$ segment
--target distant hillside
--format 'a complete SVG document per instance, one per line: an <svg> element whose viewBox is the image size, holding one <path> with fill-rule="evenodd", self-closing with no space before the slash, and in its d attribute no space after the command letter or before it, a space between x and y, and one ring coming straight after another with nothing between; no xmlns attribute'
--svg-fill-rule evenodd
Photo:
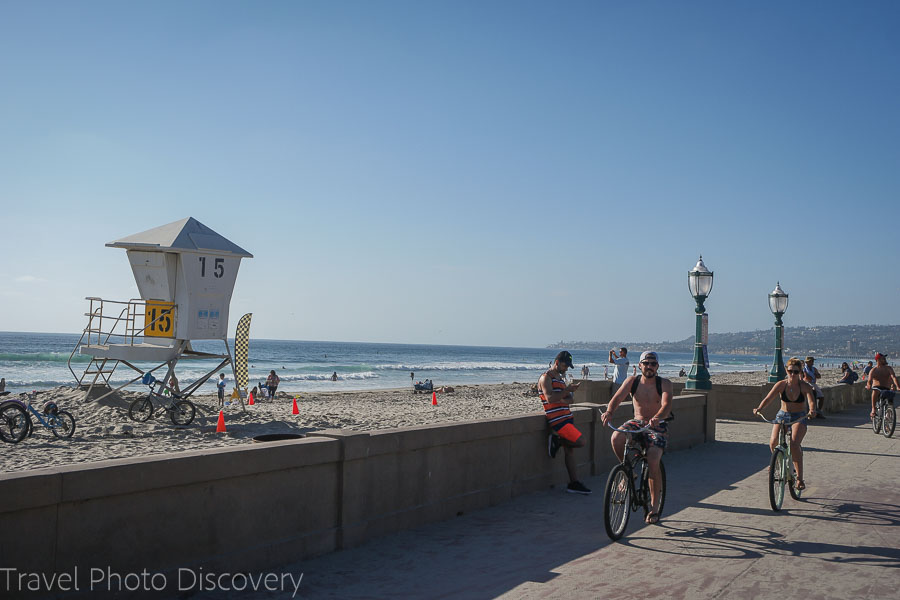
<svg viewBox="0 0 900 600"><path fill-rule="evenodd" d="M785 329L784 343L786 355L808 355L850 357L870 357L877 351L882 352L893 358L900 357L900 325L852 325L845 326L789 327ZM774 328L749 332L725 333L710 333L709 338L709 352L719 354L750 354L763 355L771 353L774 348ZM664 352L693 352L694 336L682 340L673 342L623 341L586 342L580 341L562 341L547 348L605 350L621 347L651 347Z"/></svg>

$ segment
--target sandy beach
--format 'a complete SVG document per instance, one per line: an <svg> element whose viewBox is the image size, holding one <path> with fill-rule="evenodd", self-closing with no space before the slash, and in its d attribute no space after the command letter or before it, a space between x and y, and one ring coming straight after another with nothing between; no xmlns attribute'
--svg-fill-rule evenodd
<svg viewBox="0 0 900 600"><path fill-rule="evenodd" d="M35 406L51 400L74 415L77 423L72 439L58 439L47 429L37 424L32 436L15 445L5 445L0 465L0 472L15 472L103 460L255 443L253 437L265 434L302 433L322 429L344 429L362 431L509 416L540 412L540 401L528 392L532 383L455 386L453 393L438 393L438 406L431 406L431 394L412 394L410 388L372 391L301 393L298 402L299 415L292 415L292 395L279 393L277 399L260 401L243 412L238 404L225 409L226 433L216 433L218 414L215 396L195 396L191 398L197 408L197 416L189 427L175 427L163 411L158 410L148 422L138 423L128 418L128 407L133 400L146 395L138 392L122 392L99 401L83 401L81 392L69 386L38 392ZM761 371L712 375L712 383L726 385L764 385L768 374ZM820 369L824 385L835 384L840 374L839 369Z"/></svg>

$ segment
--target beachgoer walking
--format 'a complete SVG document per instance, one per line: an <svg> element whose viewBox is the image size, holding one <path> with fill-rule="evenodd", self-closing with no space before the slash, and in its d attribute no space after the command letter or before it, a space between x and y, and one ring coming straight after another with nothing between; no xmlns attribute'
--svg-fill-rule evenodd
<svg viewBox="0 0 900 600"><path fill-rule="evenodd" d="M5 378L0 378L0 393L2 393L6 391L6 383Z"/></svg>
<svg viewBox="0 0 900 600"><path fill-rule="evenodd" d="M776 416L770 440L770 448L773 452L779 440L780 424L784 422L794 423L791 427L791 454L798 481L797 489L802 491L806 487L804 482L803 459L801 443L807 431L807 420L816 417L816 404L814 398L814 388L800 377L804 364L796 357L788 360L786 379L776 382L758 407L752 410L754 415L760 413L775 397L780 397L781 403L781 408ZM808 403L808 413L804 407L804 403Z"/></svg>
<svg viewBox="0 0 900 600"><path fill-rule="evenodd" d="M569 408L574 401L573 393L581 385L577 383L565 384L566 371L574 366L571 354L564 350L557 355L550 369L541 376L538 383L539 395L548 423L552 431L548 439L548 452L551 458L555 457L560 447L564 448L564 460L570 481L566 492L584 494L592 493L577 478L577 465L574 455L574 449L584 447L585 443L583 435L573 424L574 419Z"/></svg>
<svg viewBox="0 0 900 600"><path fill-rule="evenodd" d="M280 381L279 377L274 370L270 370L270 374L267 376L266 383L266 387L269 394L269 398L274 399Z"/></svg>
<svg viewBox="0 0 900 600"><path fill-rule="evenodd" d="M623 383L628 376L627 370L630 363L627 357L627 348L621 347L618 355L614 349L609 351L609 363L614 364L615 366L613 377L614 390Z"/></svg>
<svg viewBox="0 0 900 600"><path fill-rule="evenodd" d="M414 372L410 372L411 383L414 385Z"/></svg>
<svg viewBox="0 0 900 600"><path fill-rule="evenodd" d="M880 391L878 388L886 390L900 390L900 386L893 368L887 365L887 356L876 352L875 357L877 365L870 371L868 380L865 388L872 391L871 400L872 406L870 416L874 417L876 403L880 395Z"/></svg>
<svg viewBox="0 0 900 600"><path fill-rule="evenodd" d="M817 404L817 408L815 418L825 418L823 412L824 398L824 394L821 389L817 384L817 380L822 376L814 365L815 358L811 356L807 356L805 360L806 363L803 368L802 378L813 388Z"/></svg>
<svg viewBox="0 0 900 600"><path fill-rule="evenodd" d="M331 379L333 381L337 381L338 379L338 377L336 371L334 371L332 376Z"/></svg>
<svg viewBox="0 0 900 600"><path fill-rule="evenodd" d="M582 378L582 379L587 380L589 376L589 367L586 365L584 365L581 370Z"/></svg>
<svg viewBox="0 0 900 600"><path fill-rule="evenodd" d="M226 383L225 374L223 371L219 376L219 380L217 383L217 393L218 405L220 408L224 406L224 398Z"/></svg>
<svg viewBox="0 0 900 600"><path fill-rule="evenodd" d="M644 351L640 357L641 375L627 378L612 398L605 412L601 414L601 421L605 427L615 411L627 395L631 394L633 407L633 419L624 424L620 429L640 429L649 424L650 429L636 436L646 450L650 479L651 508L646 517L647 524L654 524L659 521L660 493L663 484L660 467L660 462L668 440L667 423L660 421L669 417L673 390L671 381L658 376L659 361L657 353L653 351ZM627 434L616 431L612 434L611 443L613 451L619 461L623 460Z"/></svg>

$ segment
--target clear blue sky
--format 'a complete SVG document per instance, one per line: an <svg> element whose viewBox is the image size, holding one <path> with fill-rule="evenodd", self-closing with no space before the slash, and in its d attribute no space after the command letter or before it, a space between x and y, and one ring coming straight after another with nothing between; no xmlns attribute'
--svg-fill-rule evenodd
<svg viewBox="0 0 900 600"><path fill-rule="evenodd" d="M254 312L252 335L263 338L539 346L563 339L677 340L694 334L693 307L685 277L701 252L716 281L707 306L713 333L772 327L766 296L778 280L791 297L786 325L897 324L900 153L900 2L511 2L481 1L63 2L2 0L0 4L0 198L2 208L0 330L74 332L84 328L85 295L125 300L137 294L124 252L103 243L191 215L256 255L242 264L232 305L230 333L243 312Z"/></svg>

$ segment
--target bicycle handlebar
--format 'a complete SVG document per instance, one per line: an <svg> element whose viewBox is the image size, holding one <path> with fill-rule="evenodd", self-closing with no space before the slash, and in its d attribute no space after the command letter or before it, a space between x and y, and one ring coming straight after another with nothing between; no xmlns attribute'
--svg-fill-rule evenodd
<svg viewBox="0 0 900 600"><path fill-rule="evenodd" d="M808 414L804 416L789 422L781 422L773 420L769 420L765 418L765 416L760 412L755 413L764 421L771 424L780 425L782 424L787 425L791 425L795 423L800 422L802 419L807 418Z"/></svg>

